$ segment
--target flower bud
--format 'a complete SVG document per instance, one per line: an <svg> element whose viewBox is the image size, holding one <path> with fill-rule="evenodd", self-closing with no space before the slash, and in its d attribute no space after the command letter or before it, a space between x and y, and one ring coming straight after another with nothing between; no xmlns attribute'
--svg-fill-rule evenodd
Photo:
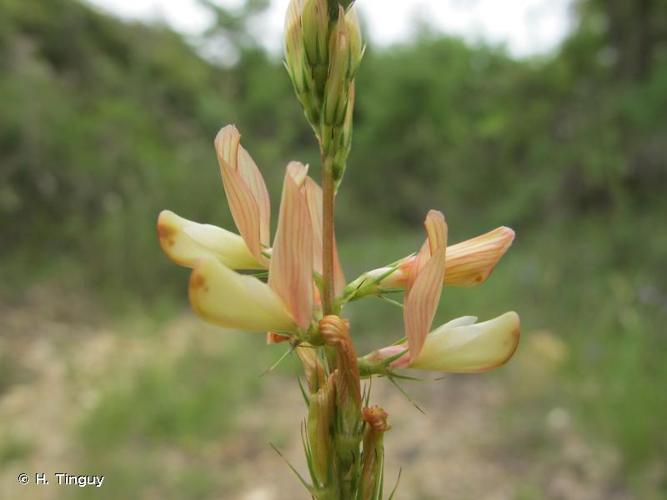
<svg viewBox="0 0 667 500"><path fill-rule="evenodd" d="M307 424L308 442L311 452L311 465L314 477L318 484L315 486L319 489L325 488L329 482L332 451L332 439L330 430L332 425L334 410L334 387L333 376L330 376L327 381L310 399L308 419Z"/></svg>
<svg viewBox="0 0 667 500"><path fill-rule="evenodd" d="M349 40L351 67L351 76L354 76L363 56L364 48L362 42L361 31L356 9L352 6L345 15L345 21Z"/></svg>
<svg viewBox="0 0 667 500"><path fill-rule="evenodd" d="M320 123L321 93L317 91L312 67L307 61L302 22L302 13L304 6L304 0L292 0L287 11L285 27L285 65L293 85L297 97L304 110L304 114L311 125Z"/></svg>
<svg viewBox="0 0 667 500"><path fill-rule="evenodd" d="M355 96L355 85L353 80L349 87L349 94L346 115L343 125L337 132L337 136L335 139L337 143L337 150L334 158L333 171L334 180L337 188L342 180L345 171L347 159L351 150L353 121L353 115Z"/></svg>
<svg viewBox="0 0 667 500"><path fill-rule="evenodd" d="M382 489L382 477L384 453L383 436L389 427L387 423L387 414L383 409L378 406L363 408L362 415L363 419L366 424L363 442L362 469L361 482L360 486L361 490L360 498L380 498Z"/></svg>
<svg viewBox="0 0 667 500"><path fill-rule="evenodd" d="M342 126L347 109L349 84L351 80L351 64L350 37L347 24L344 19L344 15L340 15L331 36L329 47L329 54L330 60L328 77L326 83L323 107L322 120L325 125L332 127Z"/></svg>
<svg viewBox="0 0 667 500"><path fill-rule="evenodd" d="M354 76L359 65L363 52L359 24L354 8L350 8L347 13L340 7L338 16L331 34L329 44L329 69L323 99L320 127L320 140L323 153L332 157L334 178L337 187L342 178L350 148L354 102Z"/></svg>
<svg viewBox="0 0 667 500"><path fill-rule="evenodd" d="M349 333L349 324L346 320L334 315L327 315L319 322L320 333L326 345L330 346L335 348L337 354L336 361L336 367L338 371L337 383L338 395L337 395L343 407L349 403L356 407L357 413L361 406L361 397L356 352Z"/></svg>
<svg viewBox="0 0 667 500"><path fill-rule="evenodd" d="M301 20L303 32L303 41L308 61L313 67L322 66L326 67L328 59L329 19L329 14L326 0L305 0L303 7Z"/></svg>
<svg viewBox="0 0 667 500"><path fill-rule="evenodd" d="M359 451L359 446L362 436L360 379L355 349L349 334L349 325L347 321L335 315L327 315L319 323L320 333L326 345L335 350L335 368L333 375L336 397L335 450L343 470L346 470L354 464L357 459Z"/></svg>
<svg viewBox="0 0 667 500"><path fill-rule="evenodd" d="M298 94L305 90L304 79L304 59L303 32L301 22L301 13L303 0L292 0L288 8L285 25L285 37L284 42L285 60L288 71Z"/></svg>
<svg viewBox="0 0 667 500"><path fill-rule="evenodd" d="M291 0L286 19L285 33L285 63L297 96L311 125L319 138L324 153L338 163L341 178L349 148L349 139L351 127L346 125L351 119L353 100L350 96L353 79L363 53L359 22L351 1L311 0ZM348 132L340 130L344 126Z"/></svg>
<svg viewBox="0 0 667 500"><path fill-rule="evenodd" d="M311 393L316 393L324 384L325 378L324 369L317 356L315 349L310 344L304 344L296 347L296 352L303 365L307 383Z"/></svg>

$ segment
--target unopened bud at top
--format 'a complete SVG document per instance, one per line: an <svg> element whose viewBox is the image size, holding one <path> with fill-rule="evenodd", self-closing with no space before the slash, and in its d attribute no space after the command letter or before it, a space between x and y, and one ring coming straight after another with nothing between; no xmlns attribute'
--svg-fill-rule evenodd
<svg viewBox="0 0 667 500"><path fill-rule="evenodd" d="M329 70L326 85L323 108L323 122L328 126L341 126L344 122L347 111L349 96L349 88L362 56L361 40L358 21L354 8L350 9L346 14L341 6L339 16L329 42Z"/></svg>
<svg viewBox="0 0 667 500"><path fill-rule="evenodd" d="M356 10L353 6L345 13L345 22L349 39L352 76L356 72L363 55L364 49L362 41L360 26Z"/></svg>
<svg viewBox="0 0 667 500"><path fill-rule="evenodd" d="M344 166L349 146L352 100L350 94L355 74L362 58L363 50L359 22L351 0L291 0L287 13L285 29L285 60L287 69L302 107L309 122L317 134L323 153L330 157L337 152L339 157L333 160ZM345 126L347 133L341 130Z"/></svg>
<svg viewBox="0 0 667 500"><path fill-rule="evenodd" d="M302 17L303 41L306 53L309 63L313 66L322 66L326 69L328 57L329 21L330 19L326 0L305 0L302 11Z"/></svg>
<svg viewBox="0 0 667 500"><path fill-rule="evenodd" d="M303 33L301 19L301 13L303 6L303 0L292 0L289 5L286 17L285 28L285 36L284 45L286 64L288 71L298 94L305 91L304 72L304 60L305 56L303 42Z"/></svg>

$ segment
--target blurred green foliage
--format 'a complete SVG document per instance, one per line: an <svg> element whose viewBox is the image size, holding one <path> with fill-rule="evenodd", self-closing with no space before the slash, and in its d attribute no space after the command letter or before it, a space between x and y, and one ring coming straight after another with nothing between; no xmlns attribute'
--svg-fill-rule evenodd
<svg viewBox="0 0 667 500"><path fill-rule="evenodd" d="M667 308L667 200L667 38L664 30L667 2L660 0L633 2L591 0L578 2L576 28L554 55L517 61L498 48L465 44L430 32L408 44L382 49L370 46L359 74L354 146L338 205L339 234L348 276L395 259L417 248L419 224L431 206L446 212L454 242L502 224L514 227L519 235L512 251L481 291L449 290L444 294L441 320L466 313L487 317L513 307L521 312L525 331L549 329L564 339L571 354L564 377L566 392L592 430L620 446L630 471L667 454L666 332ZM105 301L147 305L184 294L185 273L168 263L159 250L154 227L158 211L167 207L189 218L231 227L211 142L221 125L237 123L247 146L265 175L275 204L284 166L290 158L310 162L316 173L317 151L280 62L260 48L243 22L265 3L251 2L241 17L216 8L218 23L197 46L210 48L223 37L239 57L235 65L218 65L200 56L194 47L164 27L122 22L72 0L5 0L0 6L0 266L2 294L13 297L32 282L50 278L99 294ZM180 366L147 368L133 389L110 394L97 419L129 433L167 432L178 437L197 427L203 436L223 430L225 422L211 420L201 409L219 389L217 383L198 379L199 369L223 378L229 369L186 358ZM387 315L387 304L351 309L352 317L370 333L398 332L401 311ZM164 392L158 386L176 384L184 371L202 391L200 397L182 402L179 390ZM92 449L117 439L114 435L89 440ZM140 405L141 420L133 421L126 412ZM231 393L217 403L224 406L240 396ZM154 406L137 394L159 398Z"/></svg>

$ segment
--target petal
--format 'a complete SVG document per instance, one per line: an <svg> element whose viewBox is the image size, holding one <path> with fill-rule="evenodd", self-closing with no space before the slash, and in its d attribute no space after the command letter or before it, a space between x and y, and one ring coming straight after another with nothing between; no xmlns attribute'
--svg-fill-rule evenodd
<svg viewBox="0 0 667 500"><path fill-rule="evenodd" d="M313 229L313 259L314 271L321 275L323 266L322 259L323 251L322 242L323 231L322 200L322 191L320 186L311 178L307 177L305 182L306 194L311 222ZM336 295L341 295L346 282L342 267L340 261L336 244L334 238L334 288Z"/></svg>
<svg viewBox="0 0 667 500"><path fill-rule="evenodd" d="M215 147L220 167L223 184L233 218L241 234L252 253L260 263L265 264L267 259L262 254L262 249L269 246L270 203L267 189L261 174L251 157L244 148L240 146L240 135L234 125L229 125L220 130L215 139Z"/></svg>
<svg viewBox="0 0 667 500"><path fill-rule="evenodd" d="M323 232L323 218L322 214L323 206L323 197L321 188L312 178L307 177L305 184L305 189L310 219L313 232L313 262L315 272L322 274Z"/></svg>
<svg viewBox="0 0 667 500"><path fill-rule="evenodd" d="M487 233L451 246L447 248L447 262L444 279L444 285L473 286L482 283L488 278L495 266L511 245L515 236L514 231L507 227L500 227Z"/></svg>
<svg viewBox="0 0 667 500"><path fill-rule="evenodd" d="M410 356L405 355L408 351L408 350L404 342L397 344L381 348L370 355L373 360L385 360L396 357L391 364L391 368L406 368L410 361Z"/></svg>
<svg viewBox="0 0 667 500"><path fill-rule="evenodd" d="M279 219L270 263L268 284L276 292L301 328L307 330L312 318L313 296L313 234L304 185L307 167L297 162L291 162L288 166L284 180Z"/></svg>
<svg viewBox="0 0 667 500"><path fill-rule="evenodd" d="M427 235L427 241L429 246L430 254L433 255L440 249L446 247L447 243L447 227L444 215L439 211L430 209L425 220L424 225Z"/></svg>
<svg viewBox="0 0 667 500"><path fill-rule="evenodd" d="M424 224L427 235L426 240L415 257L413 264L410 269L407 285L409 289L411 285L416 280L418 275L429 260L430 256L435 254L438 249L446 247L447 233L447 227L444 216L441 212L434 210L430 210L427 215Z"/></svg>
<svg viewBox="0 0 667 500"><path fill-rule="evenodd" d="M442 291L442 277L445 271L446 257L447 226L443 214L433 210L428 213L425 222L425 226L427 234L427 241L418 254L414 272L415 276L408 288L404 302L404 323L411 359L416 358L421 350L424 342L432 323Z"/></svg>
<svg viewBox="0 0 667 500"><path fill-rule="evenodd" d="M481 323L465 325L453 326L451 322L440 327L428 335L422 351L418 357L410 363L410 368L414 368L456 373L470 373L487 371L500 366L507 362L516 350L520 336L520 323L519 316L514 312L508 312L494 319Z"/></svg>
<svg viewBox="0 0 667 500"><path fill-rule="evenodd" d="M193 310L204 319L224 327L249 331L266 331L289 332L295 331L296 326L293 320L274 291L264 283L253 277L239 274L221 264L217 260L206 258L199 261L192 272L189 284L189 296Z"/></svg>
<svg viewBox="0 0 667 500"><path fill-rule="evenodd" d="M439 328L452 328L461 326L465 326L472 325L476 323L479 317L473 316L464 316L452 320L444 324Z"/></svg>
<svg viewBox="0 0 667 500"><path fill-rule="evenodd" d="M197 223L181 217L171 211L165 210L160 213L158 220L158 233L161 246L166 255L177 264L192 268L200 258L213 258L217 259L226 266L233 269L261 269L262 267L257 261L249 250L242 237L236 234L213 225Z"/></svg>
<svg viewBox="0 0 667 500"><path fill-rule="evenodd" d="M290 27L296 24L300 25L300 19L301 13L303 9L303 4L304 0L291 0L288 6L285 21L284 31L288 32Z"/></svg>
<svg viewBox="0 0 667 500"><path fill-rule="evenodd" d="M443 248L433 256L419 274L413 285L406 295L404 302L404 322L411 360L419 355L431 326L440 298L442 290L442 276L445 264L445 249Z"/></svg>

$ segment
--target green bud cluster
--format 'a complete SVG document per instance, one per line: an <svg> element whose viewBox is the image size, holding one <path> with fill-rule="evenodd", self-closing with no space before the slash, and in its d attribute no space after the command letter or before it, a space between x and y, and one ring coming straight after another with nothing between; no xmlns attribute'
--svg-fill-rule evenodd
<svg viewBox="0 0 667 500"><path fill-rule="evenodd" d="M356 12L350 0L292 0L288 10L285 33L285 64L297 96L307 118L319 140L322 154L332 169L336 185L342 178L351 145L354 98L354 78L364 51Z"/></svg>

